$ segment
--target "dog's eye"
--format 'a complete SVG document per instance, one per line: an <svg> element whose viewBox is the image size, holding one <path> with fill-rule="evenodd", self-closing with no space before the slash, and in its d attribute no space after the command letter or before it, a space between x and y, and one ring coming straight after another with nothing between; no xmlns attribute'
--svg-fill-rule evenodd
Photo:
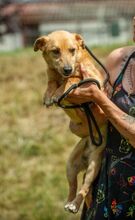
<svg viewBox="0 0 135 220"><path fill-rule="evenodd" d="M60 51L57 47L55 50L54 48L51 52L56 55L59 55L60 53Z"/></svg>
<svg viewBox="0 0 135 220"><path fill-rule="evenodd" d="M75 48L70 48L69 50L73 55L75 52Z"/></svg>

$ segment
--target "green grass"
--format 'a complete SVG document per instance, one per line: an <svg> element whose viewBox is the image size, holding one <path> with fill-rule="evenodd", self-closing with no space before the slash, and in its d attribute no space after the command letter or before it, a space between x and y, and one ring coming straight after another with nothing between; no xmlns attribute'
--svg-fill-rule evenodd
<svg viewBox="0 0 135 220"><path fill-rule="evenodd" d="M71 133L68 128L69 120L62 110L58 108L52 108L46 109L42 104L42 100L45 89L46 89L47 79L44 73L45 71L45 65L41 55L32 51L32 48L6 53L0 53L0 126L0 210L0 220L75 220L79 219L80 213L75 216L64 211L63 207L66 199L68 188L65 172L66 161L73 147L78 140L78 138ZM93 48L93 51L100 57L106 56L109 52L117 46L112 45L111 47Z"/></svg>

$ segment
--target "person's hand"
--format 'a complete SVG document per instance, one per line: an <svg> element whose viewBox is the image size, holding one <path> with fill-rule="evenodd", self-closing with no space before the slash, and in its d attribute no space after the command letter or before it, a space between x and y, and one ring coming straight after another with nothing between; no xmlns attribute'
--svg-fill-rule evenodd
<svg viewBox="0 0 135 220"><path fill-rule="evenodd" d="M89 131L87 118L85 114L82 110L78 109L75 110L77 114L81 119L82 123L76 123L72 121L70 121L70 126L69 124L70 129L72 132L73 133L78 136L82 138L83 137L85 137L89 135Z"/></svg>
<svg viewBox="0 0 135 220"><path fill-rule="evenodd" d="M69 102L79 104L87 102L94 101L96 102L96 100L99 96L100 91L98 87L95 83L91 82L90 82L83 84L79 87L71 92L69 94L67 98L67 99ZM80 66L80 70L83 76L83 79L85 79L89 78L89 75L85 68L81 65Z"/></svg>

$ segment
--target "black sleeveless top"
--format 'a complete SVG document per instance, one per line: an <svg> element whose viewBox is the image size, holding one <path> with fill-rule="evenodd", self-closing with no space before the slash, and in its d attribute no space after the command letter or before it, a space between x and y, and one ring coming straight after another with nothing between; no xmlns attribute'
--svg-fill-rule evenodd
<svg viewBox="0 0 135 220"><path fill-rule="evenodd" d="M81 220L115 220L113 219L121 220L130 219L135 220L135 148L132 147L113 126L110 122L108 125L108 132L107 145L105 151L101 170L99 176L94 184L93 197L93 201L90 208L84 211ZM131 116L135 117L135 93L129 96L127 92L123 89L122 82L123 76L128 65L132 58L135 58L135 52L130 55L125 63L124 67L115 82L113 91L112 100L118 107Z"/></svg>

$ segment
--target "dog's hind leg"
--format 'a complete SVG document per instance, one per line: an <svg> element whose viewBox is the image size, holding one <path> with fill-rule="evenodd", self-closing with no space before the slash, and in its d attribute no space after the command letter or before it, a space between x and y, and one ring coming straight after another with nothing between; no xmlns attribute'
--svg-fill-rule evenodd
<svg viewBox="0 0 135 220"><path fill-rule="evenodd" d="M88 163L87 157L84 156L84 150L85 152L88 145L88 138L82 138L78 144L76 146L71 154L71 155L68 161L67 166L67 177L69 185L69 192L67 202L65 206L65 209L70 211L73 212L77 212L74 210L71 210L72 202L75 199L77 190L77 177L80 171L81 171L87 167ZM74 209L74 207L72 208Z"/></svg>
<svg viewBox="0 0 135 220"><path fill-rule="evenodd" d="M92 191L92 184L96 177L100 169L101 165L102 157L102 153L104 149L104 146L101 146L96 149L96 150L91 153L89 160L89 165L87 169L83 184L80 191L78 193L73 202L72 200L71 208L71 210L73 206L76 213L79 209L82 202L88 193L90 189L91 193ZM91 197L90 195L91 199L92 199L92 194ZM69 208L70 210L70 207Z"/></svg>

